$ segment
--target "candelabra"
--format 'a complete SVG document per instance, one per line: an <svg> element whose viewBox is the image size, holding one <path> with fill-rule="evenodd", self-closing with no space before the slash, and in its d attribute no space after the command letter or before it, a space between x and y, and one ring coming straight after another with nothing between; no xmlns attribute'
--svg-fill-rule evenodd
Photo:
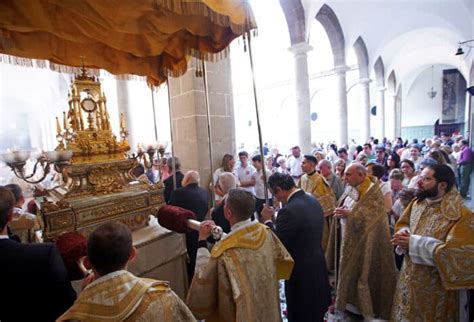
<svg viewBox="0 0 474 322"><path fill-rule="evenodd" d="M41 153L37 157L31 173L29 174L25 174L25 166L27 161L31 155L31 151L14 151L5 153L0 155L0 160L2 161L11 169L15 176L31 184L36 184L44 180L50 171L50 165L53 164L57 172L61 173L64 167L70 164L72 155L72 150L59 150L57 151L50 151ZM41 173L40 177L34 178Z"/></svg>

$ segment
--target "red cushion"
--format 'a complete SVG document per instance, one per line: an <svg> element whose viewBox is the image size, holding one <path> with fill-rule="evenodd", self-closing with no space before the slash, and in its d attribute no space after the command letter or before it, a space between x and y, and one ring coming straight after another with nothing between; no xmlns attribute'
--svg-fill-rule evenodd
<svg viewBox="0 0 474 322"><path fill-rule="evenodd" d="M77 261L82 257L87 256L87 241L85 237L76 232L68 232L59 236L55 242L63 259L65 265L69 275L70 280L76 280L81 279L84 277L82 272L77 265Z"/></svg>
<svg viewBox="0 0 474 322"><path fill-rule="evenodd" d="M161 226L170 230L180 233L184 233L193 231L187 226L187 219L196 219L194 212L180 207L169 205L165 205L159 209L158 216L158 221Z"/></svg>

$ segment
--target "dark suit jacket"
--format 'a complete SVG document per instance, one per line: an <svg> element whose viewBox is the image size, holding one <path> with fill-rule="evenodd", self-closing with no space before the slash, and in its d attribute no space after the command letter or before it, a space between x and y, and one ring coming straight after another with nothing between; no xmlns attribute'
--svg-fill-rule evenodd
<svg viewBox="0 0 474 322"><path fill-rule="evenodd" d="M193 211L195 213L197 221L203 221L209 209L209 194L207 190L200 187L196 184L190 184L185 187L180 188L172 192L169 202L169 204ZM198 232L194 231L186 233L186 245L190 261L187 268L189 281L191 281L194 273L198 244Z"/></svg>
<svg viewBox="0 0 474 322"><path fill-rule="evenodd" d="M223 201L216 207L215 207L211 214L212 221L213 220L216 224L216 225L221 227L225 233L229 233L231 229L229 221L225 218L224 213L224 209L225 201Z"/></svg>
<svg viewBox="0 0 474 322"><path fill-rule="evenodd" d="M163 181L164 185L164 198L166 203L169 203L170 198L172 193L174 189L173 184L173 177L172 175L167 178L167 179ZM176 171L176 188L181 188L182 186L182 181L184 177L184 176L181 171Z"/></svg>
<svg viewBox="0 0 474 322"><path fill-rule="evenodd" d="M50 243L38 244L21 244L9 239L0 239L0 276L2 285L0 295L0 321L53 321L68 309L74 302L76 295L67 276L67 272L59 252L55 245Z"/></svg>
<svg viewBox="0 0 474 322"><path fill-rule="evenodd" d="M301 190L291 196L288 203L277 214L275 232L293 258L295 263L291 277L285 284L288 308L288 322L311 321L323 321L324 316L331 301L330 289L324 254L321 244L323 224L323 211L318 201L312 196Z"/></svg>

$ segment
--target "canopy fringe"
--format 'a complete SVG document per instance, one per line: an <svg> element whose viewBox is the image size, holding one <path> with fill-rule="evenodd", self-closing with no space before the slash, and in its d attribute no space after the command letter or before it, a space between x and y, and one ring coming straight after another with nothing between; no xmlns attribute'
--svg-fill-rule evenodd
<svg viewBox="0 0 474 322"><path fill-rule="evenodd" d="M196 0L187 2L183 1L167 0L156 0L157 5L162 7L170 11L183 15L191 16L195 15L208 17L212 23L225 27L230 27L234 34L241 35L250 30L257 28L256 21L250 6L246 0L242 2L245 12L245 25L237 23L230 20L228 16L216 12L212 10L204 3Z"/></svg>

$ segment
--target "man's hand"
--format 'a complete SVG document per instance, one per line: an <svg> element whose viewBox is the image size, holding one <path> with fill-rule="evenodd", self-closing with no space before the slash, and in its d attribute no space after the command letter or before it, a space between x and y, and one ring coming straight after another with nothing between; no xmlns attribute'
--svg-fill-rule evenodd
<svg viewBox="0 0 474 322"><path fill-rule="evenodd" d="M210 220L206 220L201 223L199 233L199 240L207 240L208 238L211 234L212 229L215 225L214 221Z"/></svg>
<svg viewBox="0 0 474 322"><path fill-rule="evenodd" d="M91 272L84 278L81 285L81 289L83 290L96 279L94 274L95 273Z"/></svg>
<svg viewBox="0 0 474 322"><path fill-rule="evenodd" d="M339 207L335 209L334 213L334 217L337 218L345 218L350 214L350 210L346 207L342 206L344 207Z"/></svg>
<svg viewBox="0 0 474 322"><path fill-rule="evenodd" d="M273 221L274 219L275 210L273 207L269 206L266 206L264 203L261 213L261 220L264 224L267 221Z"/></svg>
<svg viewBox="0 0 474 322"><path fill-rule="evenodd" d="M391 240L392 245L397 246L399 246L406 251L410 250L409 249L409 247L410 233L407 231L401 231L403 232L398 232L394 234L393 238Z"/></svg>

